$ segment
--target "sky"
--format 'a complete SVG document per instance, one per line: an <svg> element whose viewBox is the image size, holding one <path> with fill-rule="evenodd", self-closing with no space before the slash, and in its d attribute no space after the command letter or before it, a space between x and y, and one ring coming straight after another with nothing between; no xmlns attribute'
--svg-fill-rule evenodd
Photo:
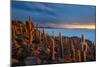
<svg viewBox="0 0 100 67"><path fill-rule="evenodd" d="M96 8L95 6L83 5L66 4L51 3L47 3L33 2L17 1L13 1L12 4L12 19L20 20L25 21L27 21L29 16L31 16L34 23L40 25L38 26L49 27L65 28L74 29L72 28L77 29L95 29L96 17Z"/></svg>

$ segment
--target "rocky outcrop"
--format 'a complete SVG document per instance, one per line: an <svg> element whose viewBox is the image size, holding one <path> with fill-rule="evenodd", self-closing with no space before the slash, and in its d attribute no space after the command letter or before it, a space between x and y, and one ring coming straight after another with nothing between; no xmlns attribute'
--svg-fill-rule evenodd
<svg viewBox="0 0 100 67"><path fill-rule="evenodd" d="M35 64L33 65L40 64L47 64L58 63L62 63L67 62L65 63L74 62L80 62L95 61L96 59L96 48L95 43L94 43L91 41L87 40L83 38L85 36L82 36L82 38L77 37L73 36L75 37L66 37L61 35L61 32L59 36L53 36L55 35L51 36L49 35L43 30L44 31L39 31L39 30L35 24L34 25L31 18L29 18L29 20L25 22L14 20L12 22L12 65L16 66L17 65L30 65Z"/></svg>

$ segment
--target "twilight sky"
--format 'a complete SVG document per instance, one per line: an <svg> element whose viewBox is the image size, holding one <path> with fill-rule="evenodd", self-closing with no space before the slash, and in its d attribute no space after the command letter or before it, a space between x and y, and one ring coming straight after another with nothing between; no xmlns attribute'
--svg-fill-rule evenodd
<svg viewBox="0 0 100 67"><path fill-rule="evenodd" d="M47 26L52 27L68 28L83 29L95 29L96 17L96 8L95 6L83 5L85 6L80 5L64 4L60 4L54 3L56 4L47 3L31 2L17 1L13 1L12 4L12 19L15 19L24 21L28 20L28 17L31 16L34 23L38 24L40 26L49 27Z"/></svg>

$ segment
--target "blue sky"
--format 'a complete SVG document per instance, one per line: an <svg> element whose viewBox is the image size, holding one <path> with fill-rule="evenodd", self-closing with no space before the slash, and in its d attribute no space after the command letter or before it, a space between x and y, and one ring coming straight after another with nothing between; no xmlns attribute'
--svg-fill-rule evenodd
<svg viewBox="0 0 100 67"><path fill-rule="evenodd" d="M84 25L89 24L95 24L96 20L95 22L96 18L96 9L95 11L96 7L95 6L91 6L83 5L85 6L80 5L64 4L57 4L57 3L55 4L47 3L31 2L17 1L13 1L12 4L12 18L15 19L24 21L28 20L28 17L31 16L34 22L40 25L47 24L86 24Z"/></svg>

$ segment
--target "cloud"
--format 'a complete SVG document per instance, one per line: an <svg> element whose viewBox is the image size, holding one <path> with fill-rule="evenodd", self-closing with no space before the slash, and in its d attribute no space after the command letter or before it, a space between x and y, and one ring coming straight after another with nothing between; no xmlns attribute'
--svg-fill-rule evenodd
<svg viewBox="0 0 100 67"><path fill-rule="evenodd" d="M31 2L27 2L19 1L21 2L17 1L13 1L12 4L12 15L13 19L16 19L26 21L28 18L28 16L31 16L33 20L36 24L41 24L39 25L44 24L54 24L52 23L57 24L95 24L96 20L96 9L95 11L96 7L94 6L89 6L83 5L85 6L80 5L66 4L55 4L47 3Z"/></svg>

